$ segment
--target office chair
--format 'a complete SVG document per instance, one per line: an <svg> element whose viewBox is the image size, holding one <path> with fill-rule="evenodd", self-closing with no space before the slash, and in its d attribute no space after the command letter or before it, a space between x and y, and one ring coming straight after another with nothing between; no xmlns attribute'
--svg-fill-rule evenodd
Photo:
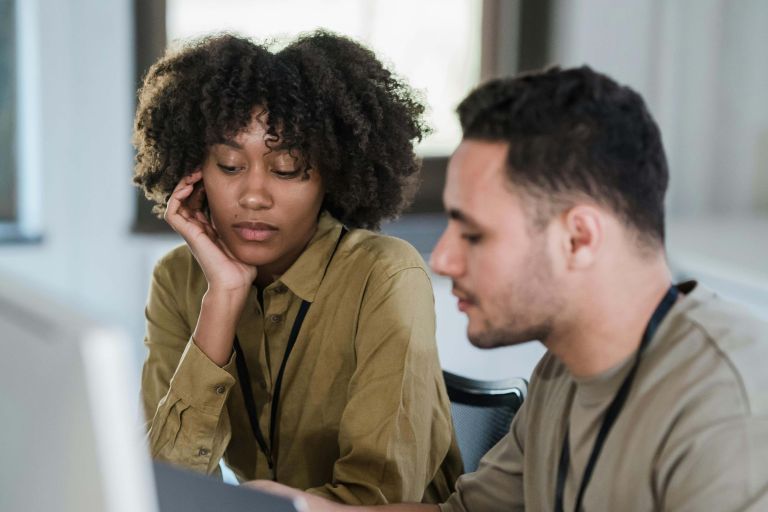
<svg viewBox="0 0 768 512"><path fill-rule="evenodd" d="M443 374L451 406L454 426L466 473L475 471L482 456L508 432L512 418L522 404L527 392L527 380L520 378L492 381L481 381L459 376L444 370Z"/></svg>

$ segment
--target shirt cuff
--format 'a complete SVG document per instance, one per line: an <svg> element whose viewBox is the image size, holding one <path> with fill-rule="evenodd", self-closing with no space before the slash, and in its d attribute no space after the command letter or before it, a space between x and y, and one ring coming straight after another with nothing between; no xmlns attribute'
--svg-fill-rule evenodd
<svg viewBox="0 0 768 512"><path fill-rule="evenodd" d="M216 415L220 413L232 387L236 382L235 351L225 366L220 367L205 355L190 338L184 351L170 383L170 389L185 403L194 408L206 413Z"/></svg>

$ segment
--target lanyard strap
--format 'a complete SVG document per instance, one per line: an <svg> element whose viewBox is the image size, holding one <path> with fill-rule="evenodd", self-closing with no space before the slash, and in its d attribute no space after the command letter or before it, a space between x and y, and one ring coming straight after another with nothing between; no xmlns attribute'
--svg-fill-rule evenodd
<svg viewBox="0 0 768 512"><path fill-rule="evenodd" d="M581 512L584 495L607 437L626 402L643 353L664 318L675 303L678 296L678 290L672 284L657 307L648 323L637 351L633 365L629 373L625 378L607 410L585 469L574 507L574 512ZM569 428L567 426L558 467L556 494L555 499L555 512L564 512L563 501L564 489L570 461L569 446Z"/></svg>
<svg viewBox="0 0 768 512"><path fill-rule="evenodd" d="M275 437L277 429L277 418L280 394L285 369L291 352L295 344L302 325L310 306L310 302L303 300L293 324L279 371L274 386L270 415L269 444L267 444L265 437L260 427L258 416L252 390L250 376L245 359L244 353L236 334L233 343L236 354L236 364L239 382L253 433L259 447L266 457L269 467L273 474L273 480L277 481L276 459L274 455ZM325 268L321 282L327 272L331 262L343 238L349 230L342 226L341 232Z"/></svg>

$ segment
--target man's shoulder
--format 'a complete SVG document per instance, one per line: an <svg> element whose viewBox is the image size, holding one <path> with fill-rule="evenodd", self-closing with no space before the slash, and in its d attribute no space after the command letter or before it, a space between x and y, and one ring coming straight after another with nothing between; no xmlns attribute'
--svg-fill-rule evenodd
<svg viewBox="0 0 768 512"><path fill-rule="evenodd" d="M717 371L734 379L742 389L751 413L757 415L768 415L768 374L765 370L765 361L768 361L768 321L760 317L746 306L724 298L698 284L691 296L691 303L682 314L683 319L690 324L691 329L700 335L707 349L713 352L721 363Z"/></svg>

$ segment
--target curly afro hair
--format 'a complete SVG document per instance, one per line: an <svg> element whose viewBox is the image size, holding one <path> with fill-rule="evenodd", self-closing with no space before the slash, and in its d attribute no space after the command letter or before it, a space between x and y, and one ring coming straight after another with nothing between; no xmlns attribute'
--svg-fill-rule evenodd
<svg viewBox="0 0 768 512"><path fill-rule="evenodd" d="M266 48L237 37L227 35L202 39L184 47L179 52L170 52L151 67L139 92L133 139L137 152L133 181L142 188L148 198L156 202L155 213L161 213L165 208L168 197L181 178L196 169L204 160L208 147L238 132L250 122L253 107L265 102L268 93L267 84L273 56Z"/></svg>
<svg viewBox="0 0 768 512"><path fill-rule="evenodd" d="M409 205L416 190L420 165L414 151L414 143L429 131L423 121L424 107L407 84L387 70L371 51L347 38L323 30L296 39L278 52L244 38L231 35L214 36L191 42L177 51L170 52L151 67L140 90L134 130L134 144L137 149L134 181L156 205L154 211L162 215L170 194L180 179L202 165L210 146L232 137L249 125L254 108L265 105L269 113L268 122L269 143L298 152L322 177L326 192L323 207L347 226L377 229L382 220L396 217Z"/></svg>

